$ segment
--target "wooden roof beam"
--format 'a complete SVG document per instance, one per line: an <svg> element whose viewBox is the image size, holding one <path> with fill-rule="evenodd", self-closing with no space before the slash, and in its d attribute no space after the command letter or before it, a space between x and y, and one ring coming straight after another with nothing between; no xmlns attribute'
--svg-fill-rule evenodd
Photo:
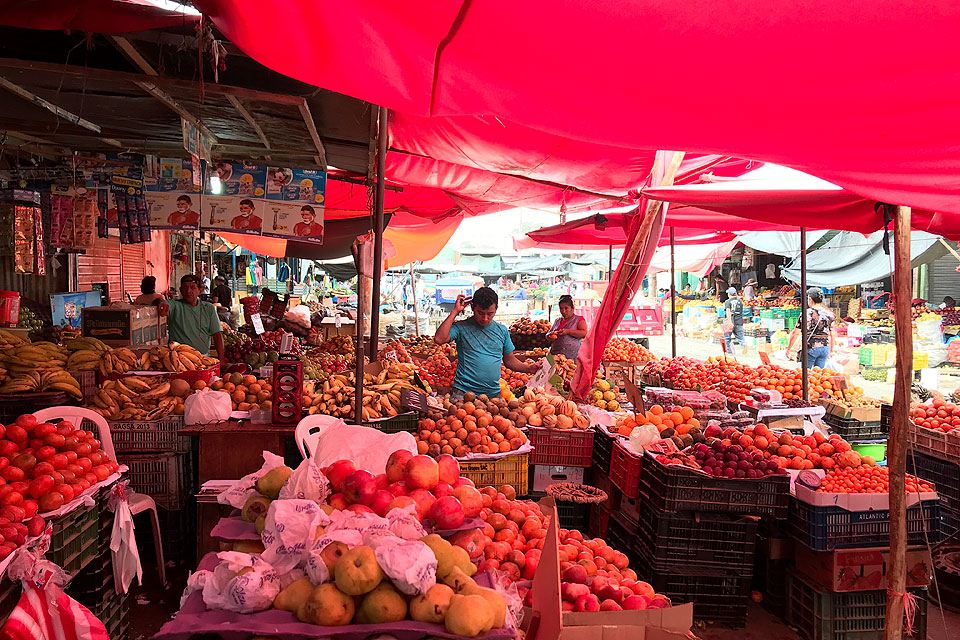
<svg viewBox="0 0 960 640"><path fill-rule="evenodd" d="M198 130L214 144L219 144L219 138L208 129L200 120L168 94L151 81L144 81L138 80L133 83L148 93L167 106L184 120L196 126Z"/></svg>
<svg viewBox="0 0 960 640"><path fill-rule="evenodd" d="M233 95L227 93L226 98L254 130L267 150L271 150L271 144L265 133L250 111L244 106L240 99Z"/></svg>
<svg viewBox="0 0 960 640"><path fill-rule="evenodd" d="M319 155L314 158L317 164L325 169L327 165L326 160L326 153L318 132L308 103L305 98L301 98L301 102L298 106L300 112L307 130Z"/></svg>

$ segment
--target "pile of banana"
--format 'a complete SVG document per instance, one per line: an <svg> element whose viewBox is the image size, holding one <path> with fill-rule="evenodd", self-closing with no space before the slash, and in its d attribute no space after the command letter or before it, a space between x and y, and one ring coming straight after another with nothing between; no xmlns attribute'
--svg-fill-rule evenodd
<svg viewBox="0 0 960 640"><path fill-rule="evenodd" d="M191 346L172 342L167 346L161 346L155 347L141 356L139 363L141 370L180 372L205 369L220 362L215 358L202 354Z"/></svg>
<svg viewBox="0 0 960 640"><path fill-rule="evenodd" d="M71 353L66 363L66 369L87 371L98 370L106 377L111 373L126 373L132 369L136 369L139 363L136 355L129 348L112 348L95 338L89 337L81 337L67 342L66 347Z"/></svg>
<svg viewBox="0 0 960 640"><path fill-rule="evenodd" d="M362 406L360 417L364 421L372 419L398 415L400 406L400 396L402 388L415 389L412 378L417 367L413 364L391 362L378 375L364 374ZM355 373L333 375L322 383L311 381L304 382L303 403L309 414L325 414L353 420L355 413Z"/></svg>
<svg viewBox="0 0 960 640"><path fill-rule="evenodd" d="M83 395L80 390L78 381L67 372L61 369L52 369L42 370L35 369L10 378L0 387L0 393L21 393L51 391L63 391L81 400Z"/></svg>
<svg viewBox="0 0 960 640"><path fill-rule="evenodd" d="M28 343L28 341L7 330L0 329L0 349L12 346Z"/></svg>
<svg viewBox="0 0 960 640"><path fill-rule="evenodd" d="M172 414L183 414L183 398L170 396L170 383L165 376L130 376L117 380L106 380L93 398L93 403L86 407L111 420L157 420Z"/></svg>

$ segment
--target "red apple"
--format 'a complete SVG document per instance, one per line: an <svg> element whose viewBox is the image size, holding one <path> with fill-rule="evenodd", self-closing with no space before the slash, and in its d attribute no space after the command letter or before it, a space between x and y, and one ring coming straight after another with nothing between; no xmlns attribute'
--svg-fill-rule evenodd
<svg viewBox="0 0 960 640"><path fill-rule="evenodd" d="M611 599L606 599L601 602L599 609L601 611L619 611L623 609L618 603Z"/></svg>
<svg viewBox="0 0 960 640"><path fill-rule="evenodd" d="M651 600L647 596L639 595L634 595L623 599L622 608L626 610L640 610L648 608L648 604Z"/></svg>
<svg viewBox="0 0 960 640"><path fill-rule="evenodd" d="M340 492L342 484L345 478L356 470L354 463L350 460L340 460L333 463L327 467L326 472L327 477L330 482L333 492Z"/></svg>
<svg viewBox="0 0 960 640"><path fill-rule="evenodd" d="M395 498L395 496L388 491L384 490L380 490L376 494L369 506L379 516L385 516L388 507Z"/></svg>
<svg viewBox="0 0 960 640"><path fill-rule="evenodd" d="M458 488L462 486L466 486L475 487L475 483L471 479L460 476L453 484L454 489Z"/></svg>
<svg viewBox="0 0 960 640"><path fill-rule="evenodd" d="M458 461L452 455L446 454L442 454L437 459L439 475L439 481L452 485L457 481L460 476L460 470Z"/></svg>
<svg viewBox="0 0 960 640"><path fill-rule="evenodd" d="M380 474L375 476L375 486L377 490L386 490L390 482L386 475L387 474Z"/></svg>
<svg viewBox="0 0 960 640"><path fill-rule="evenodd" d="M476 559L482 556L485 548L488 541L484 537L481 529L470 529L458 531L449 538L449 542L466 550L471 559Z"/></svg>
<svg viewBox="0 0 960 640"><path fill-rule="evenodd" d="M657 594L652 598L647 606L648 609L656 609L665 608L670 606L669 602L664 596Z"/></svg>
<svg viewBox="0 0 960 640"><path fill-rule="evenodd" d="M406 483L400 482L394 482L388 485L386 488L389 492L395 496L404 496L408 495L409 491L405 484Z"/></svg>
<svg viewBox="0 0 960 640"><path fill-rule="evenodd" d="M425 516L429 513L431 508L436 500L432 493L424 489L416 489L407 495L417 503L421 514Z"/></svg>
<svg viewBox="0 0 960 640"><path fill-rule="evenodd" d="M356 470L345 478L342 483L342 492L347 500L352 503L357 504L369 505L373 500L376 494L376 481L374 476L370 472L363 470Z"/></svg>
<svg viewBox="0 0 960 640"><path fill-rule="evenodd" d="M354 504L349 506L347 510L357 513L374 513L374 511L367 506L362 504Z"/></svg>
<svg viewBox="0 0 960 640"><path fill-rule="evenodd" d="M404 449L393 452L389 457L386 464L385 474L390 482L397 482L403 478L406 466L409 460L413 457L413 453Z"/></svg>
<svg viewBox="0 0 960 640"><path fill-rule="evenodd" d="M408 496L397 496L389 503L385 510L385 513L389 513L392 509L398 508L405 509L411 505L415 508L416 516L419 520L422 516L422 513L419 504L412 498Z"/></svg>
<svg viewBox="0 0 960 640"><path fill-rule="evenodd" d="M445 530L455 529L463 525L465 519L463 507L459 501L454 497L449 495L440 498L433 504L429 512L429 516L435 523L438 529Z"/></svg>
<svg viewBox="0 0 960 640"><path fill-rule="evenodd" d="M590 589L586 584L563 582L561 585L561 596L564 601L575 602L580 596L589 595Z"/></svg>
<svg viewBox="0 0 960 640"><path fill-rule="evenodd" d="M328 504L335 509L340 510L346 510L350 506L346 499L342 493L333 493L328 499Z"/></svg>
<svg viewBox="0 0 960 640"><path fill-rule="evenodd" d="M574 611L581 612L592 612L599 611L600 607L600 603L597 597L593 593L579 597L574 604Z"/></svg>
<svg viewBox="0 0 960 640"><path fill-rule="evenodd" d="M437 462L431 457L424 455L418 455L411 458L406 465L404 481L409 488L414 489L422 489L429 490L435 488L439 480L439 467Z"/></svg>
<svg viewBox="0 0 960 640"><path fill-rule="evenodd" d="M612 584L608 584L597 590L596 588L592 589L599 599L604 600L610 600L618 604L622 602L624 598L624 596L619 587Z"/></svg>
<svg viewBox="0 0 960 640"><path fill-rule="evenodd" d="M565 570L562 575L562 580L568 582L583 584L586 584L587 578L587 571L582 565L574 564Z"/></svg>
<svg viewBox="0 0 960 640"><path fill-rule="evenodd" d="M561 601L561 612L574 612L574 603L566 601Z"/></svg>
<svg viewBox="0 0 960 640"><path fill-rule="evenodd" d="M482 495L475 487L467 485L462 485L453 489L453 496L457 498L463 506L465 518L475 518L479 515L483 505Z"/></svg>

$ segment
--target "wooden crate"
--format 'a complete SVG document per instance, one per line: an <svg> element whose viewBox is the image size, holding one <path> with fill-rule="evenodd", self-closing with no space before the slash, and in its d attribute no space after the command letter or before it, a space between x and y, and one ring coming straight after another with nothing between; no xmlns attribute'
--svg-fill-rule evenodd
<svg viewBox="0 0 960 640"><path fill-rule="evenodd" d="M111 346L155 345L166 344L168 340L167 321L166 317L160 316L157 307L132 305L119 305L106 307L91 307L83 310L81 319L82 335L94 337Z"/></svg>

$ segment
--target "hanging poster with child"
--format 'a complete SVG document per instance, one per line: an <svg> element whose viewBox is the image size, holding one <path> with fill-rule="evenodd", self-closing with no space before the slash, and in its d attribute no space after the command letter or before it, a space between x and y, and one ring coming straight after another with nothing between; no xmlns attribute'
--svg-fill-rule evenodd
<svg viewBox="0 0 960 640"><path fill-rule="evenodd" d="M199 229L200 217L200 188L194 185L193 174L194 168L191 159L161 158L159 175L154 181L145 183L145 196L150 219L150 226L159 229L194 230Z"/></svg>
<svg viewBox="0 0 960 640"><path fill-rule="evenodd" d="M326 173L322 171L269 167L267 171L266 197L263 234L315 243L323 243L324 227L324 212Z"/></svg>
<svg viewBox="0 0 960 640"><path fill-rule="evenodd" d="M267 171L266 167L256 167L221 162L213 164L207 173L201 210L201 226L204 230L223 231L246 234L261 235L265 211L264 200Z"/></svg>

